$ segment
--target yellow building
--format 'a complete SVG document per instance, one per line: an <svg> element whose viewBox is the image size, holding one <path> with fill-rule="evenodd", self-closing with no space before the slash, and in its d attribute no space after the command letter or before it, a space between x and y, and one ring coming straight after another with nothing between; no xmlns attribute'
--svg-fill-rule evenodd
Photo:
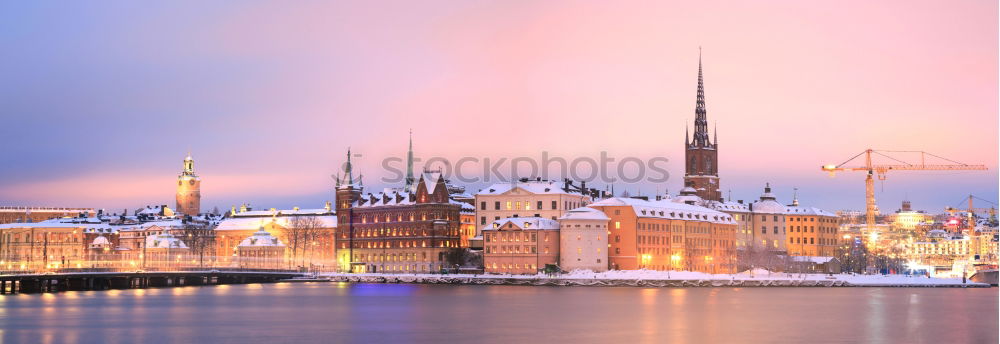
<svg viewBox="0 0 1000 344"><path fill-rule="evenodd" d="M215 255L219 257L219 265L237 265L238 247L245 239L254 235L262 227L285 244L285 258L287 267L311 266L321 269L332 269L336 268L335 235L338 218L328 202L325 208L303 209L296 208L283 210L273 209L257 211L245 205L231 211L229 216L219 223L215 229L216 251Z"/></svg>
<svg viewBox="0 0 1000 344"><path fill-rule="evenodd" d="M838 244L838 237L839 219L837 215L817 208L798 206L797 200L793 205L786 208L787 250L789 256L818 256L831 257L835 255Z"/></svg>
<svg viewBox="0 0 1000 344"><path fill-rule="evenodd" d="M553 181L533 180L523 180L518 182L508 183L498 183L485 188L475 195L477 223L477 236L482 235L482 230L491 226L493 222L504 218L523 217L537 217L555 220L562 216L566 211L587 205L591 202L591 198L567 183L560 184Z"/></svg>
<svg viewBox="0 0 1000 344"><path fill-rule="evenodd" d="M87 230L96 226L100 227L107 226L99 222L94 223L84 220L76 219L72 222L62 219L54 219L32 223L13 223L0 225L0 270L32 270L53 269L71 267L83 267L88 257L88 244L85 234Z"/></svg>

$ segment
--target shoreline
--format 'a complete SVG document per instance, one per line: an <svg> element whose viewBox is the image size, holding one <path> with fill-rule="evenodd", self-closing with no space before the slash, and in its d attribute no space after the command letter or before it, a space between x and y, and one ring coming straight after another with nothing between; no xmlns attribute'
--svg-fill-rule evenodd
<svg viewBox="0 0 1000 344"><path fill-rule="evenodd" d="M634 287L895 287L906 288L910 287L929 288L990 288L990 284L970 282L962 283L961 279L946 279L889 275L806 275L775 273L770 276L726 275L689 276L693 273L675 272L677 278L665 278L662 273L655 273L650 276L618 276L627 274L610 272L608 273L570 274L559 276L533 275L474 275L458 274L446 275L424 274L351 274L333 273L320 275L332 282L363 283L493 285L548 286Z"/></svg>

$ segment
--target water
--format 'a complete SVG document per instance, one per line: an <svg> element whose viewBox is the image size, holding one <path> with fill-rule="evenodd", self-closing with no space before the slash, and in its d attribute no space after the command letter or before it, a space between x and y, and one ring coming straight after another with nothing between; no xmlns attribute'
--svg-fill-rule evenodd
<svg viewBox="0 0 1000 344"><path fill-rule="evenodd" d="M633 343L753 343L814 343L839 342L900 343L996 343L998 339L998 289L870 288L704 288L671 289L637 288L423 285L321 283L282 283L245 285L29 294L0 296L0 335L4 343L129 343L254 342L287 343L315 342L342 343L404 342L419 343L470 342L503 343L577 343L600 342Z"/></svg>

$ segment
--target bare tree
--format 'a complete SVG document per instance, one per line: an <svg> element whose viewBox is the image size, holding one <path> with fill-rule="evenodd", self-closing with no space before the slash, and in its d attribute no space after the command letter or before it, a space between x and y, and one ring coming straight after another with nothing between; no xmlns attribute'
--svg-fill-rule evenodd
<svg viewBox="0 0 1000 344"><path fill-rule="evenodd" d="M322 223L316 216L296 216L290 220L286 229L287 244L291 252L290 265L298 259L300 267L306 265L306 257L308 254L311 264L311 258L312 252L316 246L311 244L322 234Z"/></svg>
<svg viewBox="0 0 1000 344"><path fill-rule="evenodd" d="M183 234L182 239L187 245L192 255L197 256L199 261L199 267L204 267L205 252L214 247L215 241L215 234L213 229L206 223L189 221L184 223L182 230Z"/></svg>

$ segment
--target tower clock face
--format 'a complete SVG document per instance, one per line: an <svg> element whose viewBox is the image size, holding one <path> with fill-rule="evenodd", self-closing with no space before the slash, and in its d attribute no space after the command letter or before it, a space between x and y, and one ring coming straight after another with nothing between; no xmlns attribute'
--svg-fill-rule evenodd
<svg viewBox="0 0 1000 344"><path fill-rule="evenodd" d="M195 180L191 179L193 180L189 180L189 184L192 185L196 184L195 183Z"/></svg>

